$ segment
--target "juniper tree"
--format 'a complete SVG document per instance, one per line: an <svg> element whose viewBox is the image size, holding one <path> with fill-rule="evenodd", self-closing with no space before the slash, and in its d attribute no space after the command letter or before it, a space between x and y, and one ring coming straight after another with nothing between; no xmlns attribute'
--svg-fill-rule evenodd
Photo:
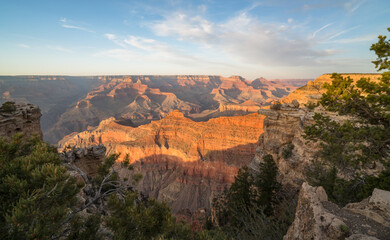
<svg viewBox="0 0 390 240"><path fill-rule="evenodd" d="M368 78L362 78L355 83L350 77L343 77L338 74L332 74L332 84L323 84L326 90L319 103L328 111L348 116L348 120L342 122L333 120L329 117L318 113L314 115L315 123L305 129L305 138L311 141L320 141L321 149L318 156L323 167L321 175L328 179L312 179L312 183L328 182L326 189L330 197L342 204L368 196L371 192L367 190L367 176L358 175L350 181L337 178L337 171L347 168L358 170L381 163L385 169L389 168L390 160L390 72L384 72L377 81L373 81ZM388 58L390 54L390 43L385 36L379 36L378 42L372 45L371 49L377 54L377 60L373 62L379 70L390 70ZM380 176L385 177L389 175L386 169ZM352 189L352 194L342 195ZM370 184L371 191L376 185ZM378 178L376 182L382 182ZM364 195L362 189L366 189ZM327 178L331 177L332 181Z"/></svg>

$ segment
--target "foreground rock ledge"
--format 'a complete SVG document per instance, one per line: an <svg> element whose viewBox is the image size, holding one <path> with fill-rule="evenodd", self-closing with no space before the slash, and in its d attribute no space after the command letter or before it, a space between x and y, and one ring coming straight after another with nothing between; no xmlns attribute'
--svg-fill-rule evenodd
<svg viewBox="0 0 390 240"><path fill-rule="evenodd" d="M360 240L367 239L371 240L378 239L390 239L390 192L378 189L374 190L372 196L358 203L349 204L343 208L339 208L336 204L330 203L323 187L311 187L306 181L302 186L299 196L295 219L284 238L284 240L314 240L337 239Z"/></svg>

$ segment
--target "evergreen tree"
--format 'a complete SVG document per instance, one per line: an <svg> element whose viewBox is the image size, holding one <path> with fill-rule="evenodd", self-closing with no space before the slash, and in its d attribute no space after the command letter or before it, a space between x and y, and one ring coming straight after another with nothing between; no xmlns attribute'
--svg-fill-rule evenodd
<svg viewBox="0 0 390 240"><path fill-rule="evenodd" d="M61 162L56 149L43 142L38 138L26 139L21 135L15 135L11 142L4 139L0 139L0 231L1 239L47 239L61 232L64 227L62 223L69 215L76 205L76 196L80 189L80 185L77 184L76 179L70 176L65 168L61 166Z"/></svg>
<svg viewBox="0 0 390 240"><path fill-rule="evenodd" d="M275 195L280 187L280 185L277 180L278 169L273 159L272 155L268 155L264 156L263 161L265 162L260 163L258 176L257 174L256 186L259 192L258 201L257 199L257 204L264 207L264 213L268 216L272 215L273 211L273 205L275 202Z"/></svg>
<svg viewBox="0 0 390 240"><path fill-rule="evenodd" d="M332 74L332 84L324 84L324 88L328 91L321 98L320 103L327 111L336 112L340 115L349 115L349 120L342 122L334 121L330 117L317 113L314 116L315 123L305 129L305 138L312 141L320 141L321 150L318 155L320 159L320 165L312 170L311 179L312 184L324 186L330 198L341 205L364 198L371 194L374 184L367 185L369 178L373 182L383 182L383 178L387 177L387 170L390 166L390 72L384 72L378 81L372 81L366 78L362 78L355 83L349 77L345 78L338 74ZM379 41L371 46L371 50L375 51L378 57L374 62L378 70L390 70L388 58L390 54L390 43L385 36L379 36ZM337 171L347 168L354 169L357 174L361 169L376 165L379 162L384 165L385 171L378 177L370 177L363 175L356 175L354 179L347 181L337 177ZM388 185L384 184L382 186L389 190ZM315 177L313 172L317 172Z"/></svg>

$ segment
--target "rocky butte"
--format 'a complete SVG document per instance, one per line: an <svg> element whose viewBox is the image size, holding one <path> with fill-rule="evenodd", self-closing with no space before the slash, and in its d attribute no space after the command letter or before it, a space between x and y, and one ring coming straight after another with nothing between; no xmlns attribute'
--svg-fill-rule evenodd
<svg viewBox="0 0 390 240"><path fill-rule="evenodd" d="M76 134L69 135L59 142L60 149L70 145L84 148L98 144L104 144L107 148L109 153L121 153L120 160L128 155L131 163L135 163L136 172L144 174L138 189L145 194L160 200L168 201L174 212L187 208L191 210L210 207L211 200L214 196L227 188L234 181L234 177L240 167L249 164L253 159L258 138L262 131L263 116L256 113L243 116L221 117L203 122L195 122L187 118L179 111L175 110L162 119L137 127L121 125L113 118L102 121L98 127ZM130 172L122 172L123 177L128 177Z"/></svg>

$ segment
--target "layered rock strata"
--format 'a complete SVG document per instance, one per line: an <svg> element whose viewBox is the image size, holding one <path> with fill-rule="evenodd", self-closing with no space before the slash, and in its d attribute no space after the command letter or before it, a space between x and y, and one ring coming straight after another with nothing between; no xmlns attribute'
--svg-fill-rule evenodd
<svg viewBox="0 0 390 240"><path fill-rule="evenodd" d="M260 163L265 155L270 154L272 155L279 169L281 180L284 184L291 184L295 186L300 186L302 182L306 179L305 175L306 167L311 163L313 158L319 149L319 143L309 143L303 138L304 128L312 123L314 113L298 107L300 106L295 100L293 104L282 104L281 109L277 110L269 109L260 109L258 113L265 116L263 127L263 132L260 136L256 150L256 154L250 166L253 170L257 171Z"/></svg>
<svg viewBox="0 0 390 240"><path fill-rule="evenodd" d="M0 136L5 138L10 139L17 133L21 133L28 137L36 135L42 138L42 134L40 122L41 112L38 106L36 105L24 103L13 103L14 109L10 111L6 111L0 110Z"/></svg>
<svg viewBox="0 0 390 240"><path fill-rule="evenodd" d="M324 74L317 78L313 81L309 81L306 85L295 90L288 95L282 98L282 102L288 103L296 99L299 103L304 104L312 102L315 103L321 98L322 94L326 92L326 89L323 88L324 83L333 83L331 78L332 74ZM381 76L381 74L341 74L341 76L345 78L347 77L351 78L355 83L362 78L368 78L376 82Z"/></svg>
<svg viewBox="0 0 390 240"><path fill-rule="evenodd" d="M224 77L220 76L194 75L179 75L177 76L125 76L107 77L103 84L89 92L86 97L77 100L75 104L62 114L52 128L45 134L50 141L58 140L73 132L80 132L86 130L88 126L97 126L99 122L110 117L114 117L133 126L137 126L149 123L153 120L163 119L170 111L179 110L186 116L197 121L202 121L221 116L232 116L236 114L255 112L263 105L268 105L273 101L277 100L293 91L298 87L282 82L271 82L264 79L257 79L251 82L239 76Z"/></svg>
<svg viewBox="0 0 390 240"><path fill-rule="evenodd" d="M390 222L389 214L390 210L390 192L377 189L374 190L372 196L359 203L349 204L345 208L340 208L336 205L328 201L327 195L322 187L312 187L305 182L300 191L296 212L295 219L283 239L286 240L334 240L338 239L363 240L390 239L390 230L389 226Z"/></svg>
<svg viewBox="0 0 390 240"><path fill-rule="evenodd" d="M173 111L161 120L137 127L126 126L119 124L112 118L102 121L98 127L76 134L70 135L58 144L61 149L67 146L87 147L98 144L103 144L107 147L108 153L120 153L120 160L128 156L130 162L135 164L135 172L144 174L138 189L144 193L160 200L166 200L171 206L174 212L187 208L191 210L202 208L208 208L213 197L225 189L234 181L234 177L240 167L249 164L254 156L258 138L262 131L263 116L256 113L243 116L227 117L222 117L203 122L196 122L184 117L180 111ZM132 172L122 171L122 177L131 177Z"/></svg>

